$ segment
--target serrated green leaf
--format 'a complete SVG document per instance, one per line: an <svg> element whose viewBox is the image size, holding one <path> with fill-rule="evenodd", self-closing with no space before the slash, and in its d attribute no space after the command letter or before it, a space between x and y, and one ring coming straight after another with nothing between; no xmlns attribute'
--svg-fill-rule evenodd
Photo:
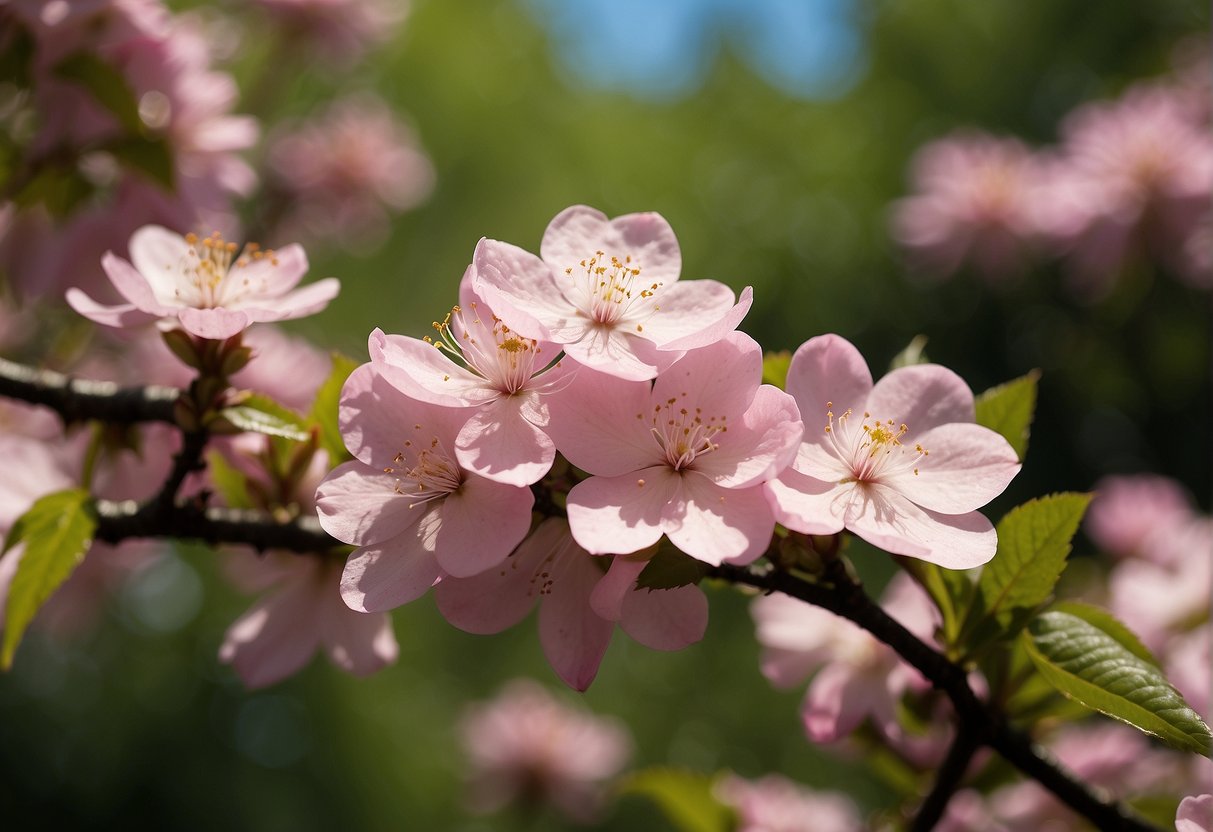
<svg viewBox="0 0 1213 832"><path fill-rule="evenodd" d="M1139 658L1155 666L1160 665L1151 652L1128 627L1118 620L1108 611L1089 604L1073 601L1065 601L1052 605L1051 611L1065 612L1083 620L1102 631L1117 641L1120 645Z"/></svg>
<svg viewBox="0 0 1213 832"><path fill-rule="evenodd" d="M637 589L662 590L671 589L697 583L705 577L709 568L707 564L685 554L663 539L656 553L648 562L637 578Z"/></svg>
<svg viewBox="0 0 1213 832"><path fill-rule="evenodd" d="M1088 707L1129 724L1178 749L1208 756L1213 748L1213 736L1206 725L1162 675L1158 668L1127 649L1112 635L1071 613L1053 610L1040 615L1031 621L1023 634L1025 647L1039 673L1063 694Z"/></svg>
<svg viewBox="0 0 1213 832"><path fill-rule="evenodd" d="M924 350L928 340L926 336L921 334L916 336L891 360L889 369L892 370L930 362Z"/></svg>
<svg viewBox="0 0 1213 832"><path fill-rule="evenodd" d="M1092 495L1076 493L1061 493L1035 499L1013 509L997 525L998 544L995 556L983 569L977 584L977 592L962 630L962 640L967 646L976 647L992 638L1013 636L1026 623L1031 611L1048 600L1058 579L1065 567L1072 540Z"/></svg>
<svg viewBox="0 0 1213 832"><path fill-rule="evenodd" d="M97 519L89 493L82 489L71 489L44 496L35 502L12 526L5 542L5 552L19 543L24 543L24 550L9 588L4 621L3 645L0 649L0 667L6 670L11 667L13 657L26 629L40 608L83 559L96 529Z"/></svg>
<svg viewBox="0 0 1213 832"><path fill-rule="evenodd" d="M143 174L153 182L171 192L174 187L174 160L169 142L162 138L147 138L140 136L129 136L104 144L101 149L109 152L118 160L127 166Z"/></svg>
<svg viewBox="0 0 1213 832"><path fill-rule="evenodd" d="M786 350L765 353L763 357L762 372L762 382L773 385L782 390L786 388L786 382L792 354Z"/></svg>
<svg viewBox="0 0 1213 832"><path fill-rule="evenodd" d="M301 416L266 396L257 394L246 398L241 404L223 409L219 414L238 428L248 431L304 442L310 435L307 425Z"/></svg>
<svg viewBox="0 0 1213 832"><path fill-rule="evenodd" d="M674 826L682 832L730 832L735 828L737 821L733 810L716 799L713 789L715 778L701 773L667 768L651 768L635 772L618 786L618 793L639 795L654 801L662 810Z"/></svg>
<svg viewBox="0 0 1213 832"><path fill-rule="evenodd" d="M1039 370L1032 370L1028 374L985 391L976 398L976 423L997 432L1005 438L1015 451L1020 460L1025 458L1032 422L1034 417L1037 394L1037 385L1041 374Z"/></svg>
<svg viewBox="0 0 1213 832"><path fill-rule="evenodd" d="M248 491L247 480L243 473L229 463L220 452L212 452L207 455L208 472L213 485L228 507L242 509L252 508L253 504Z"/></svg>
<svg viewBox="0 0 1213 832"><path fill-rule="evenodd" d="M359 366L356 361L338 352L333 352L331 356L332 368L329 375L319 389L308 416L308 423L318 428L320 445L328 454L331 466L352 458L345 446L341 436L338 419L338 411L341 391L350 374Z"/></svg>
<svg viewBox="0 0 1213 832"><path fill-rule="evenodd" d="M84 87L98 103L116 117L123 128L129 133L138 134L143 131L143 124L138 112L138 104L131 88L120 71L91 52L82 51L71 54L56 65L53 71L56 76Z"/></svg>

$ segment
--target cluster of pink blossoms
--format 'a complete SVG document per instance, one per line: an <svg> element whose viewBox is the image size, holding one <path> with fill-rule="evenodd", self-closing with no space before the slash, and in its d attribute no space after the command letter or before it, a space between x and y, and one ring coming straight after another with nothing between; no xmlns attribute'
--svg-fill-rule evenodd
<svg viewBox="0 0 1213 832"><path fill-rule="evenodd" d="M594 209L575 205L552 219L537 255L495 240L481 240L462 281L459 306L439 325L437 342L375 332L369 338L370 362L353 372L342 394L340 424L353 460L335 469L321 485L316 503L327 532L356 546L341 581L344 598L353 609L376 613L416 599L435 586L438 607L452 624L474 633L497 632L519 621L538 602L543 651L562 679L579 690L592 682L616 623L633 638L655 649L678 649L701 638L706 624L707 602L694 584L665 590L638 586L637 580L664 538L691 557L710 565L751 563L769 548L777 521L799 531L830 535L846 528L891 551L958 569L979 565L994 555L994 528L977 510L1004 489L1021 465L1002 436L974 424L973 395L954 373L930 364L897 370L875 384L856 348L835 335L806 342L793 359L787 393L762 382L762 350L753 339L735 330L752 301L711 280L680 281L681 255L673 230L659 214L635 214L609 219ZM568 488L565 517L534 521L534 486L546 479Z"/></svg>
<svg viewBox="0 0 1213 832"><path fill-rule="evenodd" d="M1135 85L1115 101L1090 103L1079 107L1062 121L1060 146L1036 153L1018 139L994 137L975 130L962 131L926 145L912 162L913 193L892 206L892 234L925 273L945 278L967 264L992 283L1003 283L1022 275L1031 258L1043 254L1065 258L1073 293L1094 300L1110 291L1126 264L1143 255L1165 265L1187 284L1205 289L1213 287L1213 259L1209 255L1213 221L1213 138L1210 134L1207 58L1193 75L1205 77L1203 91L1182 74L1172 80Z"/></svg>

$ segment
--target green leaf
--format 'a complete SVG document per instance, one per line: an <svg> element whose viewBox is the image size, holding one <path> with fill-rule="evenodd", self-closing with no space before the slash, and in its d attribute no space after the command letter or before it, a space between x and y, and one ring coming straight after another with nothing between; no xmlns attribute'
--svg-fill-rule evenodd
<svg viewBox="0 0 1213 832"><path fill-rule="evenodd" d="M1117 638L1091 623L1069 612L1052 610L1032 619L1022 637L1028 654L1041 675L1062 693L1088 707L1125 722L1178 749L1208 756L1213 748L1213 736L1206 725L1162 675L1157 667L1123 646Z"/></svg>
<svg viewBox="0 0 1213 832"><path fill-rule="evenodd" d="M174 187L174 160L169 143L164 138L147 138L140 136L130 136L115 140L106 144L101 148L129 167L143 174L153 182L168 191L172 191Z"/></svg>
<svg viewBox="0 0 1213 832"><path fill-rule="evenodd" d="M959 633L960 623L972 599L974 584L969 571L948 569L914 558L895 556L897 562L929 595L941 613L942 629L945 646L954 647Z"/></svg>
<svg viewBox="0 0 1213 832"><path fill-rule="evenodd" d="M930 362L924 350L929 338L922 334L914 336L906 347L891 360L889 369L891 370Z"/></svg>
<svg viewBox="0 0 1213 832"><path fill-rule="evenodd" d="M40 608L83 559L92 539L97 523L95 511L88 492L82 489L71 489L46 495L35 502L12 526L3 547L6 552L19 543L24 543L24 548L9 590L4 622L3 644L0 648L0 667L6 670L11 667L13 657L26 629Z"/></svg>
<svg viewBox="0 0 1213 832"><path fill-rule="evenodd" d="M338 352L333 352L331 356L332 364L331 372L319 389L316 398L308 415L308 423L318 428L320 445L328 454L331 466L352 458L345 446L339 428L338 413L341 391L349 376L358 365L356 361Z"/></svg>
<svg viewBox="0 0 1213 832"><path fill-rule="evenodd" d="M1037 393L1037 384L1041 374L1039 370L1032 370L1028 374L985 391L976 398L976 422L999 433L1007 440L1021 461L1025 458L1031 426L1034 416Z"/></svg>
<svg viewBox="0 0 1213 832"><path fill-rule="evenodd" d="M697 583L705 577L709 568L707 564L683 553L663 538L655 554L650 560L637 578L637 589L662 590L675 588Z"/></svg>
<svg viewBox="0 0 1213 832"><path fill-rule="evenodd" d="M1060 493L1033 500L1010 511L997 525L998 544L995 556L983 569L977 585L977 593L962 632L970 637L978 632L979 624L1000 624L1000 635L1009 637L1022 628L1033 610L1048 600L1066 564L1072 540L1092 495L1076 493ZM984 639L969 639L970 644ZM991 635L987 627L983 637Z"/></svg>
<svg viewBox="0 0 1213 832"><path fill-rule="evenodd" d="M1151 652L1128 627L1118 620L1108 611L1089 604L1073 601L1065 601L1052 605L1051 611L1064 612L1081 619L1104 632L1135 656L1155 666L1160 665Z"/></svg>
<svg viewBox="0 0 1213 832"><path fill-rule="evenodd" d="M243 430L299 441L306 441L310 434L307 426L302 417L266 396L257 394L248 397L241 404L223 409L219 414L237 427Z"/></svg>
<svg viewBox="0 0 1213 832"><path fill-rule="evenodd" d="M765 353L763 357L762 374L762 382L773 385L782 390L786 388L786 381L792 355L788 350Z"/></svg>
<svg viewBox="0 0 1213 832"><path fill-rule="evenodd" d="M253 508L253 503L249 493L246 476L227 461L220 452L212 452L207 455L208 470L211 482L228 507L242 509Z"/></svg>
<svg viewBox="0 0 1213 832"><path fill-rule="evenodd" d="M98 103L115 116L125 131L134 134L142 134L144 126L139 114L137 101L125 78L119 70L93 53L82 51L71 54L54 67L54 74L65 80L74 82L88 90Z"/></svg>
<svg viewBox="0 0 1213 832"><path fill-rule="evenodd" d="M713 791L715 778L701 773L667 768L651 768L637 771L623 781L618 788L619 793L640 795L653 801L661 808L675 828L684 832L730 832L735 828L737 821L734 811L717 800Z"/></svg>

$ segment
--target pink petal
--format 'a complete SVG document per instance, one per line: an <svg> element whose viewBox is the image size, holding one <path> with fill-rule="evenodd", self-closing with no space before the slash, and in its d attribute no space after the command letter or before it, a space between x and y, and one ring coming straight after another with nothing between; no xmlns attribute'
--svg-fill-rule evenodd
<svg viewBox="0 0 1213 832"><path fill-rule="evenodd" d="M759 597L751 605L750 610L756 626L756 639L763 646L760 668L764 676L777 688L786 689L800 684L816 669L830 660L834 656L835 634L841 620L832 613L785 595L776 593Z"/></svg>
<svg viewBox="0 0 1213 832"><path fill-rule="evenodd" d="M568 517L573 536L580 545L592 554L628 554L651 545L659 539L666 524L663 516L670 504L679 499L682 478L663 465L643 469L615 477L592 477L576 485L569 493L567 501Z"/></svg>
<svg viewBox="0 0 1213 832"><path fill-rule="evenodd" d="M548 518L537 527L500 566L466 578L445 577L435 589L435 599L439 610L449 623L467 632L479 634L494 634L513 626L522 620L535 604L551 576L552 564L569 554L569 549L575 548L566 523L558 518ZM541 572L548 572L547 578L541 577Z"/></svg>
<svg viewBox="0 0 1213 832"><path fill-rule="evenodd" d="M563 293L551 268L536 256L516 246L495 240L482 239L476 248L473 264L475 271L473 289L511 329L526 337L538 340L553 340L553 334L574 325L580 330L585 322L576 320L576 308Z"/></svg>
<svg viewBox="0 0 1213 832"><path fill-rule="evenodd" d="M649 648L666 651L678 650L702 640L708 621L708 605L706 596L698 586L688 585L664 590L635 589L625 596L620 626L629 636Z"/></svg>
<svg viewBox="0 0 1213 832"><path fill-rule="evenodd" d="M1213 832L1213 794L1203 794L1198 796L1188 796L1181 801L1176 816L1176 832Z"/></svg>
<svg viewBox="0 0 1213 832"><path fill-rule="evenodd" d="M951 569L969 569L987 562L995 555L997 536L989 520L977 512L955 515L946 515L920 508L892 489L877 485L856 488L847 512L846 527L872 544L889 552L918 558Z"/></svg>
<svg viewBox="0 0 1213 832"><path fill-rule="evenodd" d="M377 468L393 467L395 455L403 450L405 442L424 442L427 446L436 438L440 446L453 454L455 438L470 414L468 409L436 406L410 398L377 373L371 363L355 368L343 387L339 408L339 420L345 445L356 458Z"/></svg>
<svg viewBox="0 0 1213 832"><path fill-rule="evenodd" d="M420 598L439 578L441 571L432 553L426 550L418 537L406 533L380 544L361 548L353 552L347 562L341 579L341 595L351 610L366 613L383 612Z"/></svg>
<svg viewBox="0 0 1213 832"><path fill-rule="evenodd" d="M533 425L522 414L522 409L530 397L515 396L501 399L477 411L467 422L456 438L455 451L460 466L496 482L517 486L527 486L541 479L550 469L555 457L556 446L546 433Z"/></svg>
<svg viewBox="0 0 1213 832"><path fill-rule="evenodd" d="M614 624L597 616L590 607L589 598L595 584L603 574L589 557L566 558L551 592L539 607L539 636L544 655L559 677L575 690L585 691L595 677L614 630Z"/></svg>
<svg viewBox="0 0 1213 832"><path fill-rule="evenodd" d="M745 287L736 303L732 289L725 285L709 279L678 282L657 297L659 310L643 321L643 335L657 343L662 350L690 350L710 345L735 330L751 308L753 300L753 287Z"/></svg>
<svg viewBox="0 0 1213 832"><path fill-rule="evenodd" d="M443 570L456 577L467 577L495 567L503 562L529 532L534 495L529 488L506 485L471 475L465 479L460 488L443 499L435 517L441 520L432 527L433 541L427 541Z"/></svg>
<svg viewBox="0 0 1213 832"><path fill-rule="evenodd" d="M327 654L334 664L347 672L360 677L367 676L395 662L398 656L399 649L393 630L390 616L385 613L362 613L351 610L344 603L334 586L334 591L339 609L325 610L322 635Z"/></svg>
<svg viewBox="0 0 1213 832"><path fill-rule="evenodd" d="M158 317L142 311L131 304L123 304L112 306L105 306L93 300L76 287L67 290L65 297L68 304L81 315L99 324L114 327L133 327L149 323Z"/></svg>
<svg viewBox="0 0 1213 832"><path fill-rule="evenodd" d="M806 441L819 441L824 438L824 428L827 423L827 411L832 409L835 414L840 414L849 408L861 411L873 386L871 374L863 357L850 342L837 335L828 334L815 337L804 343L795 353L789 367L786 389L795 399L806 427Z"/></svg>
<svg viewBox="0 0 1213 832"><path fill-rule="evenodd" d="M726 561L745 565L758 558L768 548L775 523L774 516L761 487L741 489L725 489L692 472L682 477L684 504L680 510L672 506L666 512L664 530L672 542L689 555L714 566Z"/></svg>
<svg viewBox="0 0 1213 832"><path fill-rule="evenodd" d="M310 576L295 582L260 600L229 627L219 651L220 661L231 664L248 688L260 688L274 684L292 675L308 663L319 644L319 632L315 621L314 596Z"/></svg>
<svg viewBox="0 0 1213 832"><path fill-rule="evenodd" d="M381 542L405 533L417 524L427 509L426 505L412 505L410 497L396 492L396 477L357 461L351 461L336 467L321 483L315 495L320 524L329 534L347 543L363 545Z"/></svg>
<svg viewBox="0 0 1213 832"><path fill-rule="evenodd" d="M644 382L626 381L584 368L575 370L565 365L554 372L573 374L565 389L545 399L551 419L545 430L563 454L574 465L592 474L615 477L651 465L660 458L660 452L650 432L647 419L651 405L650 386Z"/></svg>
<svg viewBox="0 0 1213 832"><path fill-rule="evenodd" d="M896 489L920 506L947 514L963 514L980 508L1002 493L1022 467L1014 450L1002 436L989 429L970 423L953 423L936 427L917 437L916 441L928 451L928 456L920 461L917 474L908 470L885 480L886 484Z"/></svg>
<svg viewBox="0 0 1213 832"><path fill-rule="evenodd" d="M782 471L778 477L765 483L763 488L777 521L790 529L808 534L828 535L842 531L846 512L853 486L844 486L810 477L790 467Z"/></svg>
<svg viewBox="0 0 1213 832"><path fill-rule="evenodd" d="M802 706L802 718L808 738L813 742L826 743L837 741L854 731L866 717L888 708L880 700L887 697L885 691L871 680L858 676L852 667L842 664L830 664L821 670L811 683Z"/></svg>
<svg viewBox="0 0 1213 832"><path fill-rule="evenodd" d="M688 352L658 378L653 387L652 398L654 402L665 403L671 398L677 401L674 407L702 408L702 417L706 422L711 416L731 422L740 421L756 394L761 382L762 364L762 349L752 338L744 333L733 332L714 344Z"/></svg>
<svg viewBox="0 0 1213 832"><path fill-rule="evenodd" d="M369 352L376 371L400 390L412 398L440 405L457 407L479 405L496 398L499 394L490 388L483 378L458 365L434 345L421 340L398 335L386 335L376 328L369 338Z"/></svg>
<svg viewBox="0 0 1213 832"><path fill-rule="evenodd" d="M134 268L131 264L107 251L102 258L102 267L110 281L122 296L137 308L149 314L160 316L172 314L172 310L162 304L149 282L150 278ZM175 272L168 272L160 276L172 285L172 290L176 289L176 279ZM172 297L171 290L164 297Z"/></svg>
<svg viewBox="0 0 1213 832"><path fill-rule="evenodd" d="M731 422L727 433L715 436L718 447L711 452L695 459L694 468L709 477L719 485L731 488L744 488L771 479L791 463L800 446L803 428L794 399L771 385L761 385L741 422Z"/></svg>
<svg viewBox="0 0 1213 832"><path fill-rule="evenodd" d="M549 224L542 239L540 251L542 258L561 274L565 268L578 268L580 261L594 256L596 251L602 250L607 257L618 256L621 260L628 256L641 270L641 277L669 285L678 280L681 268L680 248L673 230L661 215L654 213L639 213L624 215L611 220L595 209L581 204L563 210Z"/></svg>
<svg viewBox="0 0 1213 832"><path fill-rule="evenodd" d="M624 599L633 589L637 578L648 564L648 558L634 558L625 556L610 557L610 562L607 572L597 583L590 598L590 604L596 614L604 619L615 622L621 619Z"/></svg>
<svg viewBox="0 0 1213 832"><path fill-rule="evenodd" d="M128 248L133 269L142 277L144 291L151 292L155 298L170 302L177 288L182 268L187 261L187 252L190 246L181 235L157 225L150 225L139 228L131 237ZM105 262L113 255L107 255L102 264L110 278L124 295L135 304L140 303L134 296L128 296ZM129 286L132 281L123 277L123 283ZM112 258L125 266L125 262L116 257Z"/></svg>
<svg viewBox="0 0 1213 832"><path fill-rule="evenodd" d="M184 330L201 338L213 340L225 340L243 331L250 323L249 316L243 311L231 311L221 308L196 309L192 308L183 308L178 313L178 317Z"/></svg>
<svg viewBox="0 0 1213 832"><path fill-rule="evenodd" d="M903 441L915 442L925 432L936 426L956 422L974 422L975 408L973 394L965 382L952 371L938 365L925 364L900 368L889 373L878 381L867 400L866 408L876 419L889 419L908 425L909 431Z"/></svg>
<svg viewBox="0 0 1213 832"><path fill-rule="evenodd" d="M324 309L328 304L340 292L340 282L335 278L325 278L279 297L256 297L245 300L237 300L232 306L245 312L253 322L265 322L295 319L311 315Z"/></svg>
<svg viewBox="0 0 1213 832"><path fill-rule="evenodd" d="M635 381L652 380L679 357L676 353L659 351L649 340L630 334L621 328L609 328L605 327L585 327L583 336L562 341L566 355L581 365L618 378Z"/></svg>
<svg viewBox="0 0 1213 832"><path fill-rule="evenodd" d="M308 259L302 247L297 244L291 244L257 258L249 257L238 258L229 272L228 279L240 283L246 283L256 287L256 296L261 297L281 296L292 290L300 281L309 268ZM247 261L247 265L238 265Z"/></svg>

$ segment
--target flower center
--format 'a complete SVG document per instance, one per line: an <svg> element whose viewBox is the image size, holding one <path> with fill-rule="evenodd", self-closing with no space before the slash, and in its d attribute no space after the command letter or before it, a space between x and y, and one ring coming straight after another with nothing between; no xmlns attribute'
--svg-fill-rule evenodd
<svg viewBox="0 0 1213 832"><path fill-rule="evenodd" d="M688 468L697 457L717 449L720 445L713 440L717 434L727 432L726 416L710 416L705 420L701 408L696 407L693 411L679 404L679 396L655 405L649 419L650 431L668 463L676 472ZM637 413L636 418L643 420L645 414ZM685 398L687 394L682 392L681 397Z"/></svg>
<svg viewBox="0 0 1213 832"><path fill-rule="evenodd" d="M519 336L494 315L485 318L478 314L478 303L472 302L469 315L460 307L455 305L442 322L433 322L432 326L439 334L439 340L428 337L424 339L463 363L473 372L489 381L501 392L511 395L521 391L537 372L536 360L541 352L537 341ZM452 321L458 324L457 330L452 327ZM537 368L542 369L544 365L540 363Z"/></svg>
<svg viewBox="0 0 1213 832"><path fill-rule="evenodd" d="M443 498L461 487L463 479L463 472L438 437L433 436L428 440L405 439L403 449L392 458L393 465L383 468L384 473L397 475L394 484L395 493L411 498L410 508L437 499ZM414 436L425 430L421 424L414 424Z"/></svg>
<svg viewBox="0 0 1213 832"><path fill-rule="evenodd" d="M644 331L640 321L658 311L660 307L650 302L663 283L657 282L646 285L640 279L641 267L633 263L631 255L620 258L613 255L608 258L603 251L597 251L593 257L581 260L578 269L570 267L565 270L566 275L571 276L582 300L580 310L597 323L611 326L624 319L636 321L636 332Z"/></svg>
<svg viewBox="0 0 1213 832"><path fill-rule="evenodd" d="M918 476L920 461L928 456L928 451L917 443L910 449L900 441L909 430L908 426L890 419L882 421L865 411L858 427L854 423L853 411L849 409L836 418L830 401L827 405L828 423L825 430L830 447L837 458L841 460L851 473L839 482L877 483L908 470Z"/></svg>
<svg viewBox="0 0 1213 832"><path fill-rule="evenodd" d="M279 264L273 249L261 249L257 243L248 242L237 257L238 246L234 243L226 242L217 231L204 238L192 233L186 235L187 252L179 266L178 284L173 294L178 301L195 308L213 308L226 305L248 294L266 290L266 279L261 275L256 286L248 275L243 273L251 263L268 260L273 267Z"/></svg>

